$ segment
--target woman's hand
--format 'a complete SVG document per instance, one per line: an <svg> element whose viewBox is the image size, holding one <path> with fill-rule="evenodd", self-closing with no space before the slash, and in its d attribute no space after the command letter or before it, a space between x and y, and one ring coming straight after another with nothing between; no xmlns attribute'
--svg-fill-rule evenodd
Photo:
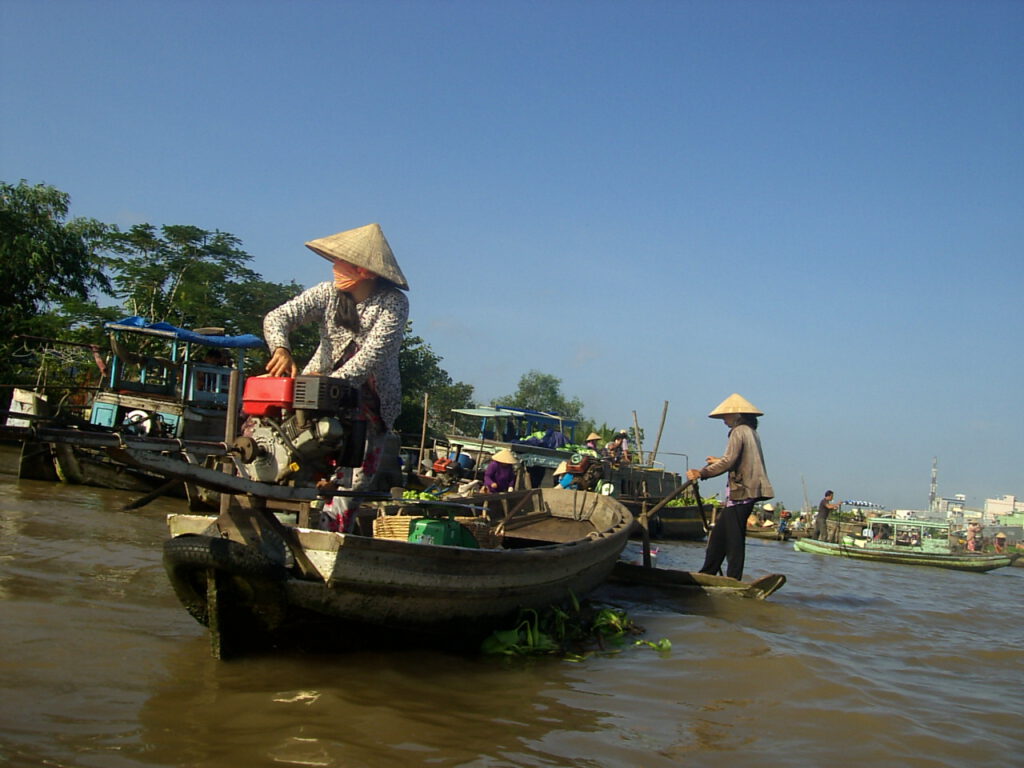
<svg viewBox="0 0 1024 768"><path fill-rule="evenodd" d="M280 376L295 377L298 373L298 368L293 359L289 350L283 347L279 347L275 349L273 354L266 366L266 371L273 376Z"/></svg>
<svg viewBox="0 0 1024 768"><path fill-rule="evenodd" d="M687 479L691 481L695 481L700 479L700 471L695 469L690 469L686 471Z"/></svg>

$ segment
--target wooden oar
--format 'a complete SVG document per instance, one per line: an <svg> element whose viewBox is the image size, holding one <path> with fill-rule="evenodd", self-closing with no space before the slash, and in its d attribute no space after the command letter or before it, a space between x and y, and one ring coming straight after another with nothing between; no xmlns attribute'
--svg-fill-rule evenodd
<svg viewBox="0 0 1024 768"><path fill-rule="evenodd" d="M644 567L653 568L650 551L650 542L648 522L651 517L656 514L672 500L680 495L691 486L697 488L696 481L688 480L665 497L649 510L644 510L636 521L641 527L641 537L643 553L643 561ZM698 493L698 505L700 503Z"/></svg>
<svg viewBox="0 0 1024 768"><path fill-rule="evenodd" d="M140 508L155 500L157 498L163 495L182 482L180 479L174 478L165 482L150 492L128 503L123 506L123 511L132 511Z"/></svg>

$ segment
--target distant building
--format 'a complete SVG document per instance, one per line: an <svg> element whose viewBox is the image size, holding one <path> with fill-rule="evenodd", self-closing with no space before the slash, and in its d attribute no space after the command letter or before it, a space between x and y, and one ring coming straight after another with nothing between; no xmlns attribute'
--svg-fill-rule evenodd
<svg viewBox="0 0 1024 768"><path fill-rule="evenodd" d="M960 515L967 511L966 504L966 496L963 494L956 494L951 498L943 497L935 500L933 506L933 515L939 519L943 519Z"/></svg>
<svg viewBox="0 0 1024 768"><path fill-rule="evenodd" d="M1019 501L1012 495L1005 495L996 499L994 498L986 499L984 508L985 518L994 522L999 518L1005 516L1020 513L1024 513L1024 501Z"/></svg>

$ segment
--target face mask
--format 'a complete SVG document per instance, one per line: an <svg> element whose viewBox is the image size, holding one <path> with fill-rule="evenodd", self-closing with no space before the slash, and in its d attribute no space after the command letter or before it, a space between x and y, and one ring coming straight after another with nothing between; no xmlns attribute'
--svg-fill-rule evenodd
<svg viewBox="0 0 1024 768"><path fill-rule="evenodd" d="M336 289L344 291L349 290L357 284L373 276L373 273L361 267L357 267L346 262L335 261L333 265L334 283Z"/></svg>

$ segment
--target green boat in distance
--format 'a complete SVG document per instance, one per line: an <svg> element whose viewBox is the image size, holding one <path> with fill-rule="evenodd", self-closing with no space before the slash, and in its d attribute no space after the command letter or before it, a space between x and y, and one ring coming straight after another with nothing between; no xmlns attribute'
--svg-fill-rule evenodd
<svg viewBox="0 0 1024 768"><path fill-rule="evenodd" d="M898 520L894 518L870 518L867 522L878 536L871 538L845 535L840 543L825 542L809 538L802 538L794 542L794 550L817 554L843 556L857 559L967 571L984 572L1011 565L1010 557L998 555L956 551L950 546L949 523L917 520Z"/></svg>

